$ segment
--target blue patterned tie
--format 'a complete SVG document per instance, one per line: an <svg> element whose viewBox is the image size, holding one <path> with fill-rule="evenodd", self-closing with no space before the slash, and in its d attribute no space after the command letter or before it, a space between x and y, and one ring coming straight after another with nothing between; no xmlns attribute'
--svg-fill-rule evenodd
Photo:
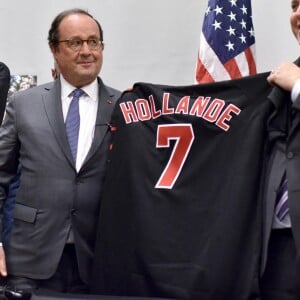
<svg viewBox="0 0 300 300"><path fill-rule="evenodd" d="M278 191L276 200L275 213L279 221L283 221L285 217L288 213L289 212L288 199L288 191L287 182L286 173L284 173L280 186Z"/></svg>
<svg viewBox="0 0 300 300"><path fill-rule="evenodd" d="M79 104L79 99L84 93L84 91L80 89L77 89L73 91L73 97L70 104L67 115L65 123L67 136L74 161L76 163L77 150L78 142L78 138L80 125Z"/></svg>

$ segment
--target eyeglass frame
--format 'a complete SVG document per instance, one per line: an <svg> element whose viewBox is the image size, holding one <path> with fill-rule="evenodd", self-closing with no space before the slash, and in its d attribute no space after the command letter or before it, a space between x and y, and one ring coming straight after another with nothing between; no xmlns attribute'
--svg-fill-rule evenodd
<svg viewBox="0 0 300 300"><path fill-rule="evenodd" d="M57 41L57 43L65 42L69 48L75 52L79 52L81 49L84 43L85 42L86 42L89 49L92 50L96 50L100 49L103 50L104 48L104 42L98 38L92 38L86 39L75 38L71 39L61 40ZM78 49L74 49L68 44L72 41L80 41L81 43L81 44ZM98 41L98 47L96 48L91 48L88 42L88 41L92 41L90 40L94 40Z"/></svg>

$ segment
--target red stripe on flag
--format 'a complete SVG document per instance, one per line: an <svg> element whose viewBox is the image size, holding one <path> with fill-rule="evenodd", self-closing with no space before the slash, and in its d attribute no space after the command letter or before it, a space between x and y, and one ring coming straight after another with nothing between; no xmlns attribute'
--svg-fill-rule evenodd
<svg viewBox="0 0 300 300"><path fill-rule="evenodd" d="M248 63L249 69L249 74L252 75L256 74L257 73L255 59L252 52L250 48L247 48L245 51L245 55Z"/></svg>
<svg viewBox="0 0 300 300"><path fill-rule="evenodd" d="M242 75L236 62L234 58L224 63L225 70L226 69L232 79L241 78L242 76Z"/></svg>
<svg viewBox="0 0 300 300"><path fill-rule="evenodd" d="M202 63L200 59L198 57L196 68L196 80L197 82L206 83L214 82L214 80L209 73L205 67Z"/></svg>

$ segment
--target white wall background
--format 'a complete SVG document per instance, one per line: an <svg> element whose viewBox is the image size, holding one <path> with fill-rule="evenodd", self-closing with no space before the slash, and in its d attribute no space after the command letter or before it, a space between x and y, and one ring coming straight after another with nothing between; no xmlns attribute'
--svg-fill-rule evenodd
<svg viewBox="0 0 300 300"><path fill-rule="evenodd" d="M28 74L37 75L39 84L51 80L51 69L53 62L51 54L47 44L47 36L50 25L54 17L63 9L78 7L86 9L100 21L104 30L104 38L106 45L104 53L104 61L101 76L106 83L122 90L130 86L135 82L142 81L165 84L185 85L194 83L194 71L202 22L208 0L28 0L24 1L16 0L0 0L0 60L6 63L10 68L12 74ZM252 0L253 19L256 36L256 51L258 72L262 72L270 70L284 60L293 60L297 58L300 49L290 31L289 22L290 10L290 0Z"/></svg>

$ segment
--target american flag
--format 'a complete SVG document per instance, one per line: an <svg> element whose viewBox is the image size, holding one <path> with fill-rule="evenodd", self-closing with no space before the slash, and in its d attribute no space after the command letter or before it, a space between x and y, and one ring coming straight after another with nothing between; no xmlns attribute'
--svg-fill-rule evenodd
<svg viewBox="0 0 300 300"><path fill-rule="evenodd" d="M208 5L205 13L202 30L200 38L200 45L196 68L196 83L204 83L225 80L234 79L249 75L256 74L255 51L255 39L252 18L251 0L208 0Z"/></svg>

